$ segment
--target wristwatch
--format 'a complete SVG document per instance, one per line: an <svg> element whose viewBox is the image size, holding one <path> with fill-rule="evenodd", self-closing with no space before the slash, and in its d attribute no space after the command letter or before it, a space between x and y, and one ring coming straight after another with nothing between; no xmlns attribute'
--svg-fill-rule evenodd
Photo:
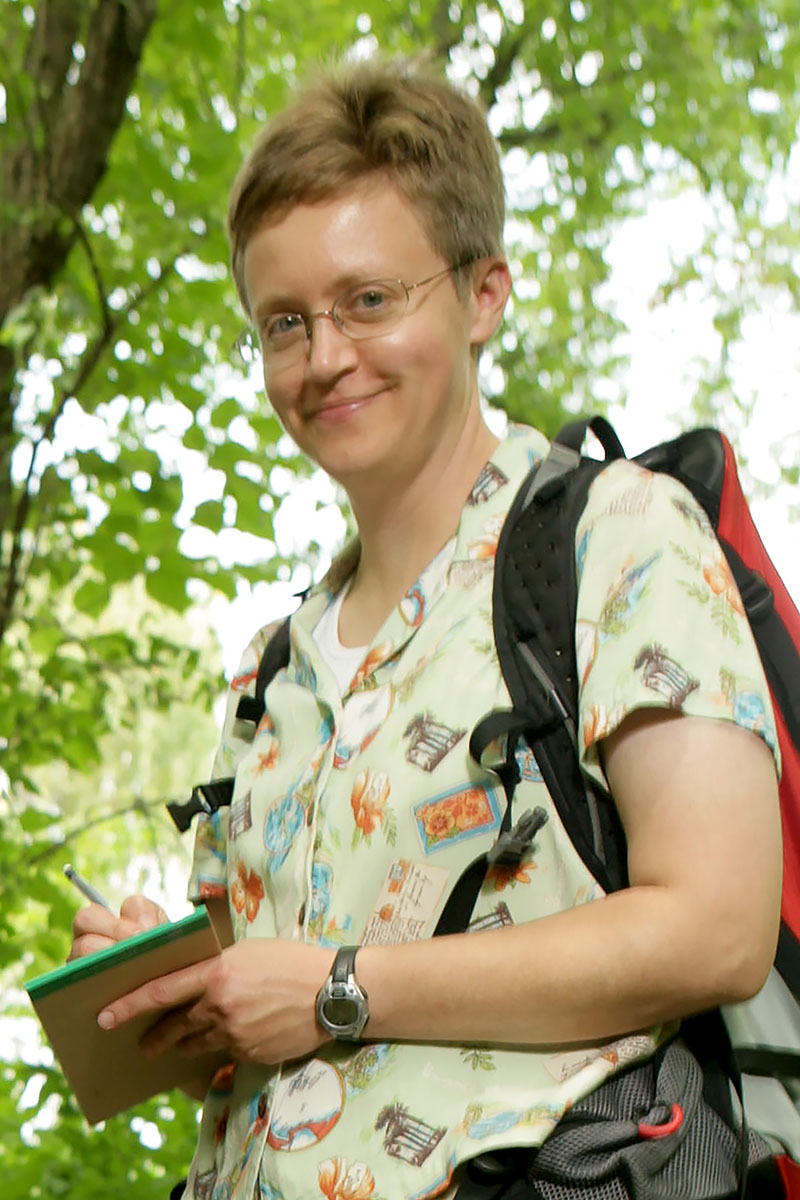
<svg viewBox="0 0 800 1200"><path fill-rule="evenodd" d="M338 951L329 975L316 997L316 1012L318 1022L329 1035L338 1040L358 1040L369 1018L369 1007L367 994L357 981L355 975L355 957L359 946L345 946Z"/></svg>

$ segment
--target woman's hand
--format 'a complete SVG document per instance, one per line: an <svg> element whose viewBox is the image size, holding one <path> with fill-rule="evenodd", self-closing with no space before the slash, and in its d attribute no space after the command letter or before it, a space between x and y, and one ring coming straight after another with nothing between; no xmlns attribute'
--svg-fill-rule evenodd
<svg viewBox="0 0 800 1200"><path fill-rule="evenodd" d="M174 1044L190 1056L218 1049L227 1051L237 1060L270 1065L311 1054L328 1039L316 1022L315 996L329 974L333 956L331 950L310 944L250 937L224 950L219 956L162 977L117 1000L99 1014L98 1024L111 1029L143 1013L167 1012L146 1035L141 1044L145 1053L155 1056Z"/></svg>
<svg viewBox="0 0 800 1200"><path fill-rule="evenodd" d="M160 906L140 895L134 895L124 900L118 917L99 904L91 904L78 911L73 922L73 941L68 957L69 961L109 947L118 941L168 921L167 915Z"/></svg>

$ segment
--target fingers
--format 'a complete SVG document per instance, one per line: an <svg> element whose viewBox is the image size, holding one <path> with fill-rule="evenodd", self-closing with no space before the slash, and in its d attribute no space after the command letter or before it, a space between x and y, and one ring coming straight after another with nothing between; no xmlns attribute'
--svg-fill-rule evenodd
<svg viewBox="0 0 800 1200"><path fill-rule="evenodd" d="M72 961L108 948L116 944L116 939L94 935L85 935L74 939L67 957L67 962Z"/></svg>
<svg viewBox="0 0 800 1200"><path fill-rule="evenodd" d="M142 895L133 895L123 901L120 911L120 916L134 923L140 930L152 928L168 921L167 915L159 905Z"/></svg>
<svg viewBox="0 0 800 1200"><path fill-rule="evenodd" d="M221 1035L202 1014L198 1005L185 1005L180 1008L172 1011L151 1027L140 1042L141 1048L146 1057L154 1057L174 1045L183 1053L190 1055L204 1053L210 1050L222 1048L223 1042Z"/></svg>
<svg viewBox="0 0 800 1200"><path fill-rule="evenodd" d="M73 921L73 942L68 957L70 961L88 954L107 948L117 942L141 932L142 927L131 920L120 917L97 904L91 904L78 911Z"/></svg>
<svg viewBox="0 0 800 1200"><path fill-rule="evenodd" d="M101 1029L112 1029L146 1013L159 1013L185 1005L198 999L205 992L205 980L206 964L201 963L163 976L149 982L115 1001L100 1012L97 1019Z"/></svg>
<svg viewBox="0 0 800 1200"><path fill-rule="evenodd" d="M122 904L119 916L97 904L91 904L79 910L73 921L73 942L68 957L70 961L109 947L119 941L133 936L168 920L162 908L144 896L129 896Z"/></svg>

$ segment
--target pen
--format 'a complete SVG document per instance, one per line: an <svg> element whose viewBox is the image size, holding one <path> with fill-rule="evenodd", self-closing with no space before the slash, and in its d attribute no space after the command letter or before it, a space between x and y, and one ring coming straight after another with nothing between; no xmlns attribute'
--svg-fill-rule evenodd
<svg viewBox="0 0 800 1200"><path fill-rule="evenodd" d="M89 900L102 906L109 911L113 911L109 903L96 888L79 874L70 864L66 864L63 868L64 874L77 889Z"/></svg>

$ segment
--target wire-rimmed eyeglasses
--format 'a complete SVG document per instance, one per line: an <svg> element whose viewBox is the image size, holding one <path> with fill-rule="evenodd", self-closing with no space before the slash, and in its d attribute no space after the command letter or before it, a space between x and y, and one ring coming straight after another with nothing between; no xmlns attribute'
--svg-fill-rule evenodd
<svg viewBox="0 0 800 1200"><path fill-rule="evenodd" d="M416 283L408 284L399 279L378 279L361 282L351 287L335 300L330 309L306 314L287 311L269 312L260 323L258 334L247 328L234 343L234 352L243 363L251 363L261 356L266 367L273 371L294 365L306 355L312 337L314 321L320 318L329 318L340 332L352 340L364 340L381 336L392 330L406 314L412 292L470 264L476 260L471 259L449 266Z"/></svg>

